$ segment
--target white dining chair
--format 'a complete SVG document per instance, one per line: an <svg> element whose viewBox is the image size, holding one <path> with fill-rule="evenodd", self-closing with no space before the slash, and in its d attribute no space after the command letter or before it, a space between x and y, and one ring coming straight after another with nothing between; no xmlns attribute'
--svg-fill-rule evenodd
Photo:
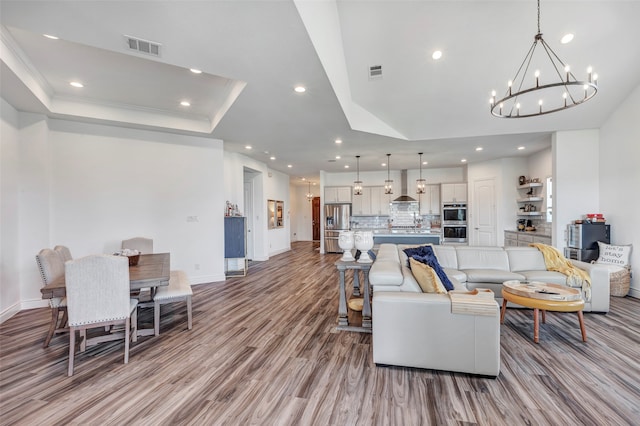
<svg viewBox="0 0 640 426"><path fill-rule="evenodd" d="M192 291L190 283L186 274L184 271L177 270L175 271L170 271L170 278L168 286L162 286L158 287L153 299L154 301L154 323L155 335L158 336L160 329L160 315L161 305L169 303L179 302L183 301L186 302L187 312L187 320L188 330L192 329Z"/></svg>
<svg viewBox="0 0 640 426"><path fill-rule="evenodd" d="M142 237L136 237L128 239L122 241L121 246L122 249L128 249L137 250L143 254L153 254L153 239Z"/></svg>
<svg viewBox="0 0 640 426"><path fill-rule="evenodd" d="M58 245L54 247L54 251L56 251L61 257L64 263L65 262L73 259L69 248L65 246L59 245Z"/></svg>
<svg viewBox="0 0 640 426"><path fill-rule="evenodd" d="M83 353L87 346L95 343L87 341L87 329L102 328L109 326L124 325L124 340L125 344L124 363L128 364L129 354L129 341L137 342L137 300L130 298L130 285L128 260L124 257L104 255L92 255L78 259L65 262L65 274L69 331L70 331L69 360L68 375L73 376L74 365L76 330L80 336L80 349ZM113 333L96 339L95 344L111 340L117 340L122 338L122 333Z"/></svg>
<svg viewBox="0 0 640 426"><path fill-rule="evenodd" d="M43 285L43 287L64 275L64 262L59 252L47 248L41 250L36 256L36 260ZM49 298L49 303L51 310L51 320L49 328L42 347L48 347L54 334L68 332L67 321L67 303L66 298L61 297Z"/></svg>
<svg viewBox="0 0 640 426"><path fill-rule="evenodd" d="M143 254L153 254L153 239L142 237L134 237L126 240L122 240L121 247L123 249L127 249L136 250ZM133 294L139 301L144 303L143 307L148 307L151 300L151 288L144 287L134 294Z"/></svg>

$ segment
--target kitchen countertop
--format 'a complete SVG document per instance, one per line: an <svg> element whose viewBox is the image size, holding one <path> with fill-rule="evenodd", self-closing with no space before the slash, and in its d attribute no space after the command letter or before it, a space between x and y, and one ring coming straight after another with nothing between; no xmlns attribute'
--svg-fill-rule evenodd
<svg viewBox="0 0 640 426"><path fill-rule="evenodd" d="M440 235L441 233L440 228L432 228L400 229L396 229L380 228L368 229L361 228L352 230L355 232L360 231L371 231L375 235L394 235L398 234L405 235L405 234L410 235L414 234L419 235Z"/></svg>
<svg viewBox="0 0 640 426"><path fill-rule="evenodd" d="M505 232L511 232L519 234L523 234L530 235L538 236L551 237L551 235L543 233L544 232L538 231L529 231L509 230L505 230Z"/></svg>

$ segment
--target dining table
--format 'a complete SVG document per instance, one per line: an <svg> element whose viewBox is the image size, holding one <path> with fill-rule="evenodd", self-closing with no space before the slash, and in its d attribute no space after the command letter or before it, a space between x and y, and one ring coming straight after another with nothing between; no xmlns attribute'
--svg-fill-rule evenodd
<svg viewBox="0 0 640 426"><path fill-rule="evenodd" d="M138 292L144 288L150 288L152 299L158 287L169 285L170 271L170 253L155 253L153 254L141 254L137 265L129 265L130 288L131 292ZM41 288L42 299L49 299L59 297L66 297L66 293L65 276L63 275ZM137 336L146 336L155 334L153 326L150 328L138 328ZM151 302L150 306L154 306ZM145 306L144 304L138 306Z"/></svg>

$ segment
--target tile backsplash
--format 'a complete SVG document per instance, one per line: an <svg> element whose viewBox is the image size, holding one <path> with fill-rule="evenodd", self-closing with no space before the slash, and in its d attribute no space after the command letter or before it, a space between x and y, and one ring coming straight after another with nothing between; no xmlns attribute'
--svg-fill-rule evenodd
<svg viewBox="0 0 640 426"><path fill-rule="evenodd" d="M351 218L351 229L373 229L386 228L390 225L398 227L412 227L421 222L422 228L436 227L440 226L440 215L419 215L419 202L407 202L405 203L392 203L390 207L390 215L370 216L355 216Z"/></svg>

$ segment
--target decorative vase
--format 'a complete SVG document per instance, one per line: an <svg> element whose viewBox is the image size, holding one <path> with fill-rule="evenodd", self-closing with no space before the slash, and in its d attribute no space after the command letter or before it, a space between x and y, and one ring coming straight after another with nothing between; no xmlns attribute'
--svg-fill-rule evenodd
<svg viewBox="0 0 640 426"><path fill-rule="evenodd" d="M371 263L373 262L368 253L369 250L373 248L374 243L373 238L373 231L357 231L355 234L355 245L356 249L360 250L361 254L357 262L360 263Z"/></svg>
<svg viewBox="0 0 640 426"><path fill-rule="evenodd" d="M351 252L354 247L354 231L340 231L338 243L340 248L344 251L341 260L346 262L355 260Z"/></svg>

